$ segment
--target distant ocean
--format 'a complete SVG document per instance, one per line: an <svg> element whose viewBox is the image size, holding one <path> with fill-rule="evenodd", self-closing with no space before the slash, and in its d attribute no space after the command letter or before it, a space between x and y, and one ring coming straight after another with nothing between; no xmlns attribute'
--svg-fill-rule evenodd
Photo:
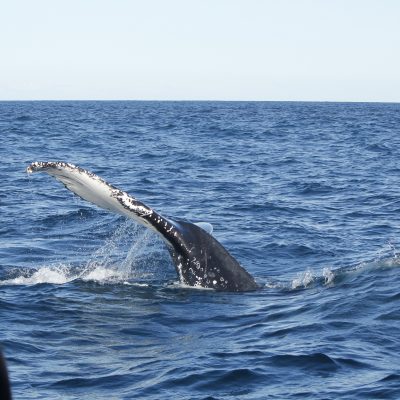
<svg viewBox="0 0 400 400"><path fill-rule="evenodd" d="M40 102L0 102L1 208L0 241L0 344L6 357L15 399L348 399L400 399L400 104L253 102L147 102L124 101ZM181 287L163 242L152 233L132 222L78 199L48 175L27 176L25 169L31 161L64 160L92 171L118 187L130 193L165 216L212 223L216 237L256 279L263 289L249 293L224 293Z"/></svg>

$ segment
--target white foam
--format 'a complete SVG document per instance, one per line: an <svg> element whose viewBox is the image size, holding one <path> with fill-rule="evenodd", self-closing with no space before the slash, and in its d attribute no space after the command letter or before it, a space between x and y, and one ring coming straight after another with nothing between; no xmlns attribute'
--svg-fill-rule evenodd
<svg viewBox="0 0 400 400"><path fill-rule="evenodd" d="M307 269L307 270L303 272L298 274L296 278L292 280L292 284L291 285L292 289L296 289L302 287L306 288L308 286L315 280L315 276L312 270L311 269Z"/></svg>
<svg viewBox="0 0 400 400"><path fill-rule="evenodd" d="M333 271L332 271L330 267L325 267L322 272L322 277L323 275L325 285L330 285L333 281L335 277L335 275Z"/></svg>
<svg viewBox="0 0 400 400"><path fill-rule="evenodd" d="M122 273L115 269L99 266L83 274L70 266L44 266L37 269L30 275L26 277L26 272L21 271L21 275L13 278L0 281L0 285L23 285L28 286L40 284L52 284L61 285L80 279L86 282L109 283L118 283L131 284L131 282L127 282L125 274Z"/></svg>
<svg viewBox="0 0 400 400"><path fill-rule="evenodd" d="M200 290L205 291L215 291L215 289L213 288L205 287L197 285L192 286L181 282L179 281L175 281L173 282L168 284L167 288L180 289Z"/></svg>
<svg viewBox="0 0 400 400"><path fill-rule="evenodd" d="M81 279L85 281L92 281L101 283L112 282L123 282L127 279L124 274L120 273L114 269L111 269L99 266L98 267L90 271L86 274L81 276Z"/></svg>
<svg viewBox="0 0 400 400"><path fill-rule="evenodd" d="M78 276L69 274L70 268L67 266L46 266L38 269L32 275L28 276L22 275L15 278L1 281L0 282L1 285L33 285L46 283L55 284L64 284L75 280Z"/></svg>

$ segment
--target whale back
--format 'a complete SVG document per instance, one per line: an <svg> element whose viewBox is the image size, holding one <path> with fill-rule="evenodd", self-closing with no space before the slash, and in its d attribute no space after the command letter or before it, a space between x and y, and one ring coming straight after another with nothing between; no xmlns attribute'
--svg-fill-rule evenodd
<svg viewBox="0 0 400 400"><path fill-rule="evenodd" d="M196 286L214 289L220 291L248 291L257 289L257 285L253 278L221 244L210 234L198 226L189 222L183 221L174 222L180 239L186 246L175 245L170 249L171 255L174 261L178 274L181 278L182 282L191 286Z"/></svg>

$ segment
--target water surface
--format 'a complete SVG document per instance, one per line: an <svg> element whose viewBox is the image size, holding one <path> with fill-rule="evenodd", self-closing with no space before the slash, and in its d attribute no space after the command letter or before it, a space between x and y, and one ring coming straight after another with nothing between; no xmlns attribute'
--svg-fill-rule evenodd
<svg viewBox="0 0 400 400"><path fill-rule="evenodd" d="M15 399L278 399L398 399L400 395L399 253L400 215L399 161L400 139L400 104L204 102L0 102L1 163L0 342L8 361ZM28 176L24 171L30 161L63 160L88 168L116 186L132 194L165 216L212 223L215 235L257 280L262 288L254 293L231 294L181 287L162 240L130 221L99 209L73 196L62 185L45 175Z"/></svg>

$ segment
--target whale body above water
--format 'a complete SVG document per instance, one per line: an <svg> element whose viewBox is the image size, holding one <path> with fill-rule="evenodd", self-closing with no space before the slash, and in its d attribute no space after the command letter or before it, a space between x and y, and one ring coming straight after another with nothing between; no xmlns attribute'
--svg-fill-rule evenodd
<svg viewBox="0 0 400 400"><path fill-rule="evenodd" d="M235 292L256 290L258 286L253 278L223 246L211 235L212 229L210 224L196 224L181 220L172 220L165 218L149 207L132 196L108 183L93 173L72 164L63 162L34 162L28 166L27 173L45 172L63 183L65 187L83 199L105 209L128 217L160 234L166 243L181 283L189 286L209 288L219 291L228 291Z"/></svg>

